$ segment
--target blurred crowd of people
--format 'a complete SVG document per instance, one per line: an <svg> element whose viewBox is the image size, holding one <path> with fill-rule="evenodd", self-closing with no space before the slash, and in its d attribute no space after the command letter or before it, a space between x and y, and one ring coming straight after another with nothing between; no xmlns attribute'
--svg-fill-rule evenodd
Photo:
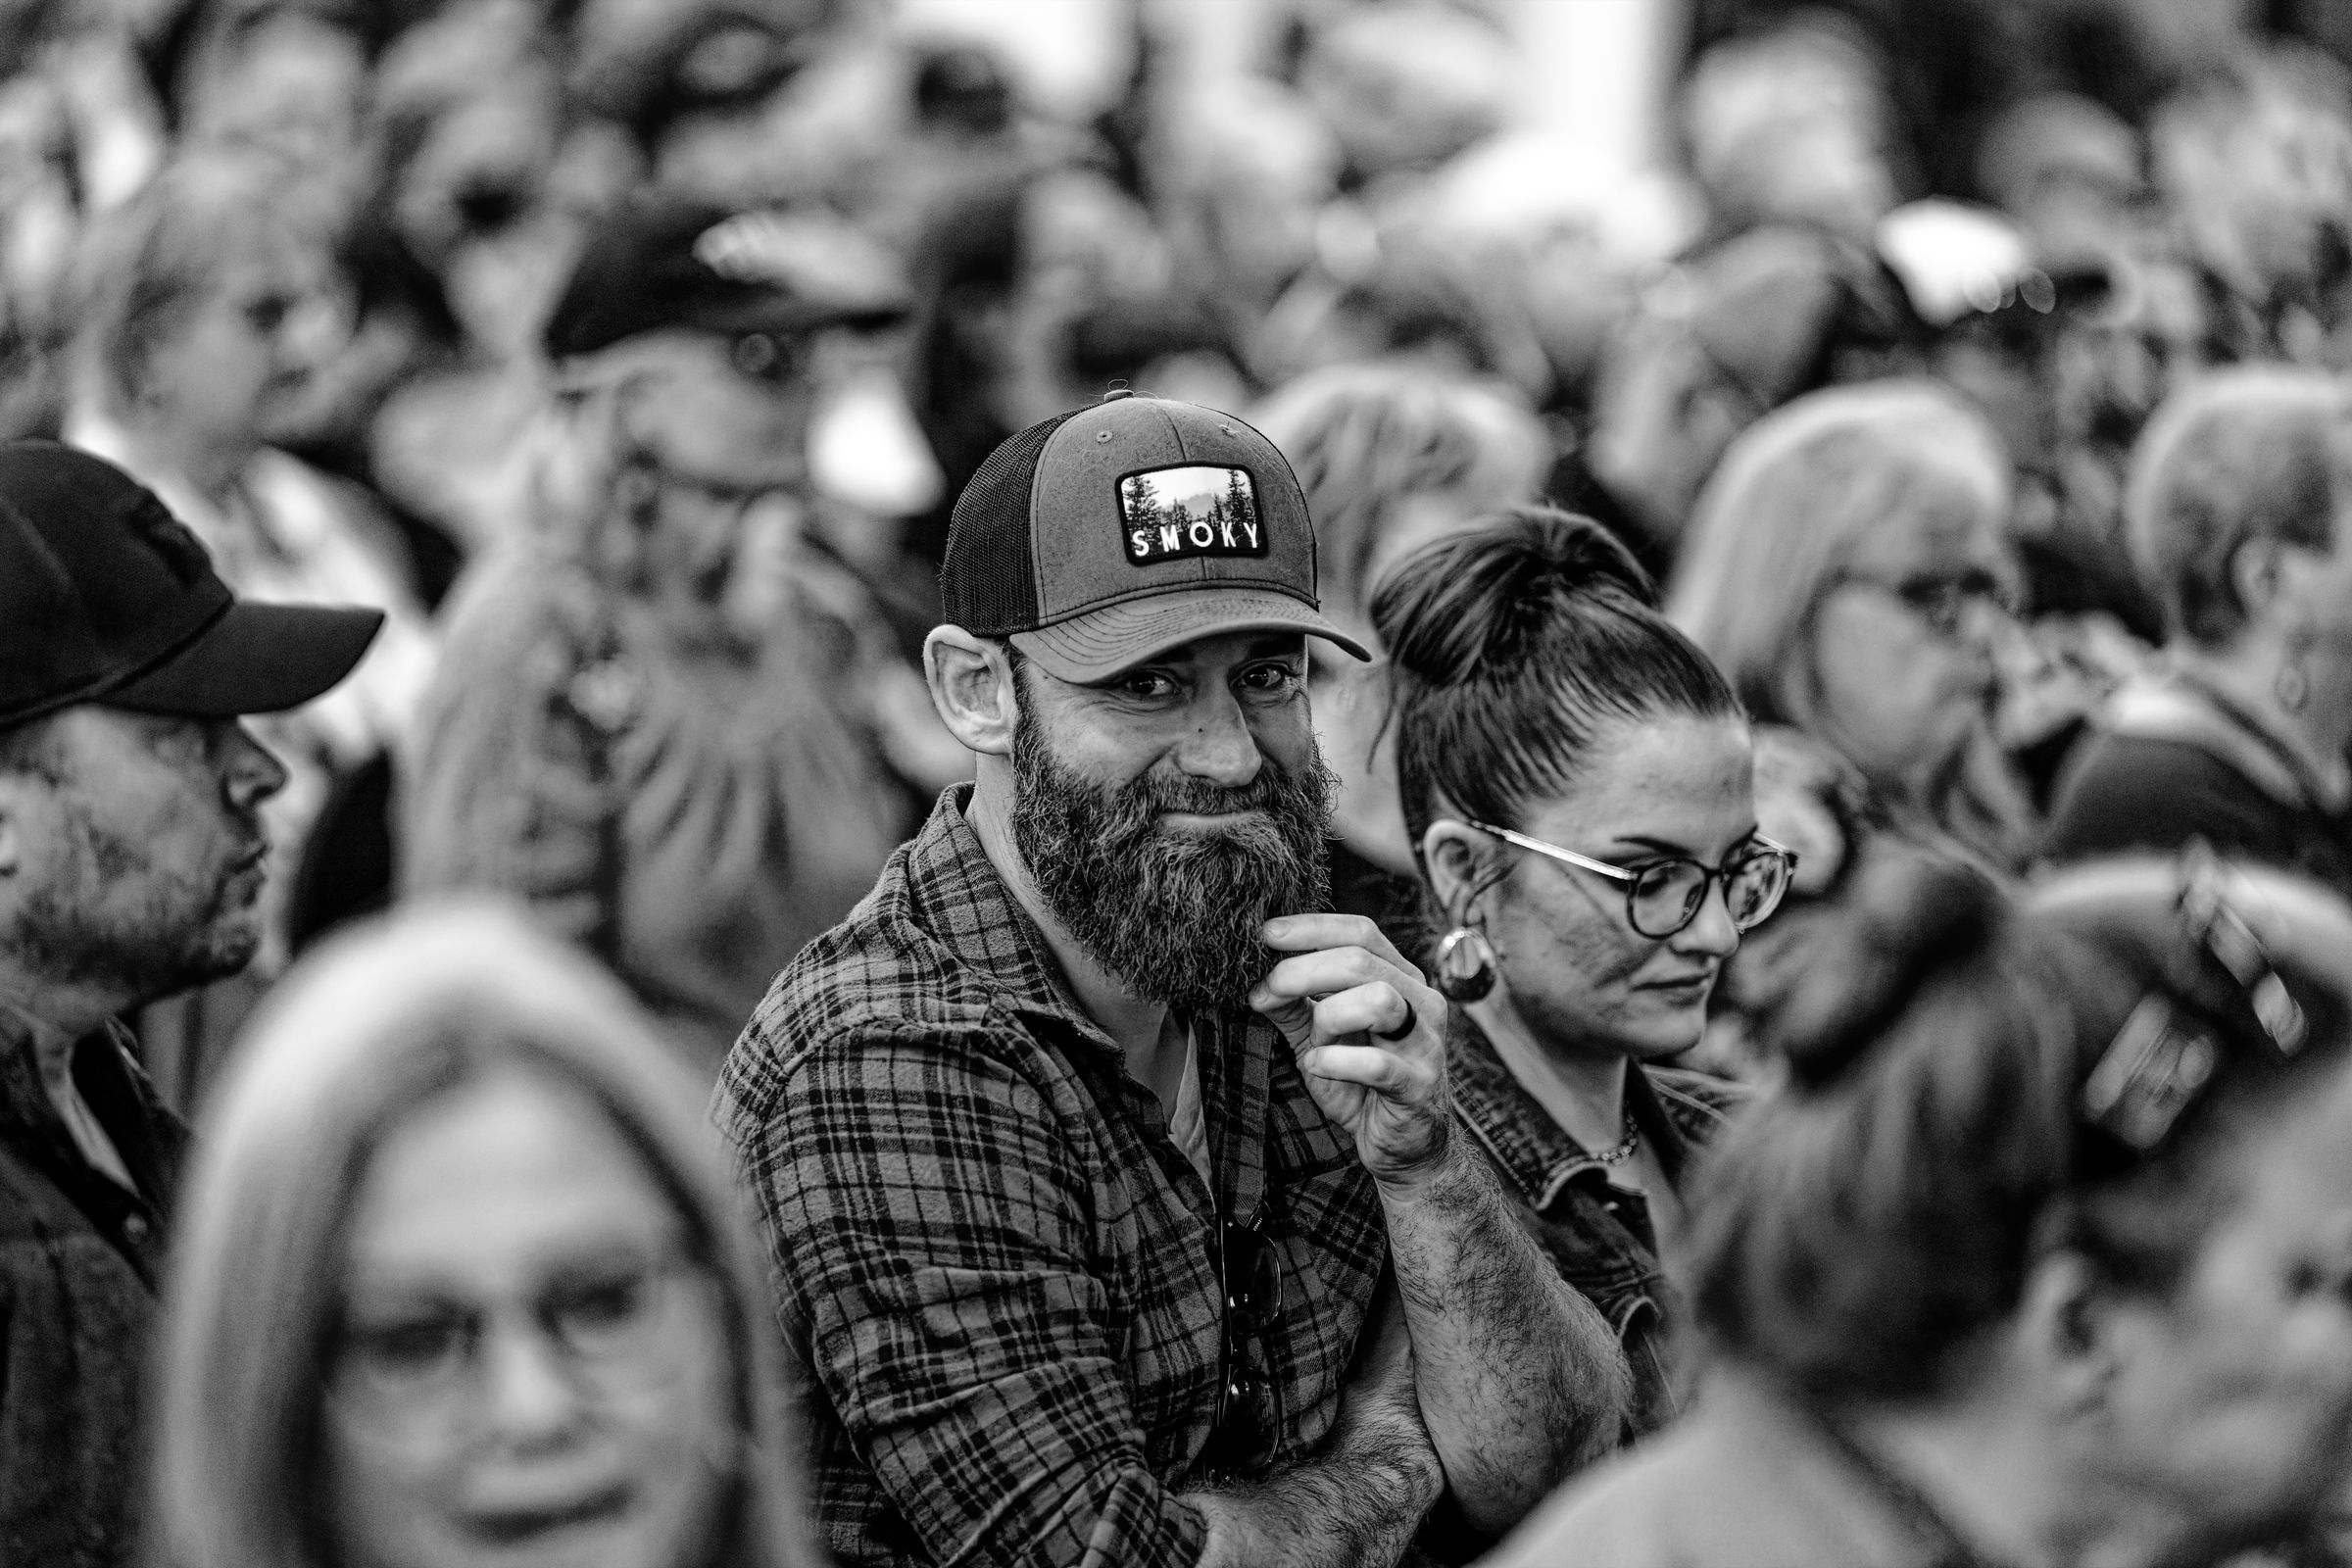
<svg viewBox="0 0 2352 1568"><path fill-rule="evenodd" d="M1662 170L1606 169L1510 119L1518 47L1501 0L1268 0L1249 74L1203 74L1178 3L1121 3L1133 57L1116 100L1088 120L1046 110L988 47L907 34L880 0L0 0L0 1562L443 1568L510 1560L665 1568L853 1561L1772 1565L2323 1563L2352 1546L2352 19L2331 0L1692 0Z"/></svg>

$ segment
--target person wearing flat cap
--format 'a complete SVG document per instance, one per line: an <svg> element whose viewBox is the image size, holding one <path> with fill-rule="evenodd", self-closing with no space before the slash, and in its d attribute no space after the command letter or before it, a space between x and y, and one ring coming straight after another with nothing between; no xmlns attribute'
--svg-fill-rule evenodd
<svg viewBox="0 0 2352 1568"><path fill-rule="evenodd" d="M239 720L307 704L350 673L383 623L379 611L237 601L216 573L204 546L155 496L106 462L68 446L26 441L0 444L0 1553L8 1562L88 1568L132 1562L138 1394L183 1128L150 1085L120 1016L127 1010L240 971L258 948L267 840L259 809L285 782L286 771Z"/></svg>
<svg viewBox="0 0 2352 1568"><path fill-rule="evenodd" d="M558 390L545 420L540 513L520 539L474 564L445 611L444 661L424 701L403 783L403 884L410 892L491 888L523 898L554 929L586 945L637 991L697 1063L711 1072L778 967L859 898L918 808L885 762L865 680L875 631L855 577L803 541L807 435L823 334L888 327L908 309L888 257L830 220L790 212L736 213L664 196L626 206L591 235L544 333Z"/></svg>
<svg viewBox="0 0 2352 1568"><path fill-rule="evenodd" d="M1351 1565L1396 1563L1433 1509L1449 1553L1503 1533L1565 1472L1615 1442L1631 1382L1608 1322L1554 1272L1448 1114L1445 1001L1366 918L1328 913L1329 789L1304 690L1309 638L1366 656L1316 605L1315 543L1301 488L1274 446L1239 418L1186 403L1120 394L1023 430L995 451L956 502L941 579L947 618L924 648L933 703L978 762L976 783L952 788L858 907L783 972L726 1061L715 1110L761 1212L786 1333L809 1379L818 1522L837 1559L857 1565Z"/></svg>

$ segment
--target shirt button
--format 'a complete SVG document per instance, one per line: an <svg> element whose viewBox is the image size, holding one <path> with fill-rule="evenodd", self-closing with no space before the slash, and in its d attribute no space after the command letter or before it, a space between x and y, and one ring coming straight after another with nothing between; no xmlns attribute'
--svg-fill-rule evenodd
<svg viewBox="0 0 2352 1568"><path fill-rule="evenodd" d="M149 1224L144 1216L134 1213L125 1218L123 1222L123 1232L128 1239L135 1243L145 1241L149 1231Z"/></svg>

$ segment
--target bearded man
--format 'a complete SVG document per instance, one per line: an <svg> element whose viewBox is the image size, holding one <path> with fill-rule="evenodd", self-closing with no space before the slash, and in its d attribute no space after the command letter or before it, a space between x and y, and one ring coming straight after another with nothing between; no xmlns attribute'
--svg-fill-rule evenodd
<svg viewBox="0 0 2352 1568"><path fill-rule="evenodd" d="M239 972L260 944L267 840L259 810L288 775L237 719L306 704L348 675L383 623L379 611L235 602L196 539L153 494L96 457L42 441L0 444L0 1559L89 1568L139 1560L128 1503L137 1494L138 1393L183 1127L158 1100L118 1018L126 1010Z"/></svg>
<svg viewBox="0 0 2352 1568"><path fill-rule="evenodd" d="M1442 1494L1457 1527L1494 1536L1617 1430L1627 1380L1606 1323L1548 1269L1450 1123L1444 1070L1445 1003L1366 920L1324 913L1328 787L1304 698L1306 637L1359 650L1315 609L1314 541L1298 485L1271 444L1237 418L1188 405L1119 394L1013 436L958 498L942 578L948 623L926 641L926 678L941 717L977 759L976 784L952 788L860 906L787 968L727 1060L717 1107L762 1211L790 1341L809 1370L818 1515L834 1554L850 1564L1360 1564L1396 1561Z"/></svg>

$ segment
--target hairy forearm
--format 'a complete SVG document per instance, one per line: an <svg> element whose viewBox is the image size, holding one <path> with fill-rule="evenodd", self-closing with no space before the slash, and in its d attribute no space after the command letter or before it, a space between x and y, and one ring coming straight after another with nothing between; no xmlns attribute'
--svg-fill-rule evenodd
<svg viewBox="0 0 2352 1568"><path fill-rule="evenodd" d="M1409 1184L1381 1184L1394 1263L1412 1342L1421 1413L1458 1506L1473 1527L1495 1534L1510 1528L1562 1477L1615 1444L1631 1397L1631 1377L1610 1325L1584 1297L1559 1279L1550 1261L1514 1218L1486 1165L1456 1139L1442 1160Z"/></svg>
<svg viewBox="0 0 2352 1568"><path fill-rule="evenodd" d="M1266 1479L1187 1495L1208 1520L1208 1534L1200 1568L1382 1568L1398 1561L1422 1518L1443 1491L1444 1475L1416 1414L1410 1408L1386 1403L1347 1410L1324 1446L1308 1458Z"/></svg>

